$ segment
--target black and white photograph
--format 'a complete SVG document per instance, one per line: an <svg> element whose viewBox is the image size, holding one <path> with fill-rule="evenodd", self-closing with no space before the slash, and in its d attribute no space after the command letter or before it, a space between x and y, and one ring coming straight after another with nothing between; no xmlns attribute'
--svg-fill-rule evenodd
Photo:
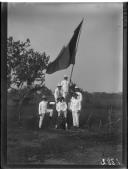
<svg viewBox="0 0 128 169"><path fill-rule="evenodd" d="M126 156L123 138L124 129L122 124L126 124L124 116L124 98L123 94L124 68L124 47L123 43L124 23L123 19L124 7L123 3L105 3L100 2L84 3L47 3L25 2L19 3L10 1L7 5L7 36L6 43L7 47L6 56L6 68L7 102L6 123L6 132L7 136L6 141L6 160L7 166L19 166L23 168L22 166L38 166L82 166L87 167L98 166L102 167L107 166L114 166L119 167L124 166L123 160Z"/></svg>

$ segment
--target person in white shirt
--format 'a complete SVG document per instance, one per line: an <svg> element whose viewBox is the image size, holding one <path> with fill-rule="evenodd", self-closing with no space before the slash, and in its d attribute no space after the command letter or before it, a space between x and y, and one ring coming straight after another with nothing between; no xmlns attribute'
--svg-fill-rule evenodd
<svg viewBox="0 0 128 169"><path fill-rule="evenodd" d="M58 113L58 118L61 116L65 117L64 118L65 123L64 121L65 124L65 128L67 128L67 105L64 99L64 97L60 97L62 98L58 99L58 102L56 104L56 109ZM56 125L56 129L58 126L59 125Z"/></svg>
<svg viewBox="0 0 128 169"><path fill-rule="evenodd" d="M62 89L62 85L60 84L58 84L56 90L55 88L54 96L56 103L57 101L57 99L62 97L63 95Z"/></svg>
<svg viewBox="0 0 128 169"><path fill-rule="evenodd" d="M77 94L77 98L79 102L79 106L80 110L79 111L81 110L81 104L83 97L82 98L82 93L81 93L79 88L76 86L75 87L75 93Z"/></svg>
<svg viewBox="0 0 128 169"><path fill-rule="evenodd" d="M42 124L46 111L47 113L47 104L48 104L47 100L45 96L44 97L43 95L42 100L39 104L39 117L40 115L39 124L39 128L43 127L42 126Z"/></svg>
<svg viewBox="0 0 128 169"><path fill-rule="evenodd" d="M69 90L69 85L68 76L65 75L64 78L65 79L61 81L62 89L63 93L63 97L66 98Z"/></svg>
<svg viewBox="0 0 128 169"><path fill-rule="evenodd" d="M74 93L71 99L70 106L70 110L72 111L73 125L75 127L79 127L79 118L81 107L81 105L79 101L77 93Z"/></svg>

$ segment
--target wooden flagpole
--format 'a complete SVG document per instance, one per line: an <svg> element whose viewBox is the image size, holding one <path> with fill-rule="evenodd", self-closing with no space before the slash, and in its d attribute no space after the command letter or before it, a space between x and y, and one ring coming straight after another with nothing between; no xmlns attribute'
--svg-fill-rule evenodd
<svg viewBox="0 0 128 169"><path fill-rule="evenodd" d="M68 84L71 84L71 80L74 67L74 63L72 66L70 77L70 83Z"/></svg>
<svg viewBox="0 0 128 169"><path fill-rule="evenodd" d="M77 41L75 52L75 56L78 48L78 45L80 37L82 26L81 26L80 30ZM74 69L74 65L73 63L71 71L69 85L71 82L72 74ZM83 20L84 20L84 19L83 18ZM82 22L82 24L83 24L83 23Z"/></svg>

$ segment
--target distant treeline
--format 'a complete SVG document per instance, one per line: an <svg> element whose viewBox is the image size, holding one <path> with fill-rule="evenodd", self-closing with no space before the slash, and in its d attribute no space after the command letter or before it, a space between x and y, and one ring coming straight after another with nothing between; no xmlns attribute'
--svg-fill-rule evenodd
<svg viewBox="0 0 128 169"><path fill-rule="evenodd" d="M83 97L82 105L82 109L93 107L91 108L109 108L111 106L115 109L121 109L122 107L122 93L110 93L100 92L90 93L86 91L81 90ZM48 100L53 101L54 101L54 99L53 92L45 86L41 87L40 86L39 90L36 90L36 92L30 92L30 93L25 100L27 101L28 98L32 104L31 100L33 100L33 102L37 102L41 99L42 94L47 96ZM18 100L19 92L16 90L12 90L9 95L11 96L8 98L12 98L14 100ZM25 91L25 89L23 89L22 88L21 93L24 93ZM41 98L40 99L36 99L39 98Z"/></svg>
<svg viewBox="0 0 128 169"><path fill-rule="evenodd" d="M110 93L100 92L90 93L86 91L81 90L83 96L81 113L80 114L80 126L83 127L88 127L92 129L101 128L103 131L103 129L107 130L109 129L109 125L107 125L112 122L112 127L116 128L121 129L122 109L122 93ZM45 86L35 88L31 90L29 94L25 97L21 107L20 110L22 118L27 119L28 117L30 118L35 117L38 113L38 107L40 100L41 102L42 95L46 95L49 101L54 101L54 95L53 91L52 91ZM10 112L12 108L14 109L11 113L8 113L8 117L12 116L13 117L15 113L15 117L16 116L18 115L17 106L20 102L19 102L22 92L22 94L27 92L27 88L19 91L14 89L9 92L7 102L9 107L8 108L8 112ZM109 115L111 115L111 122L110 122ZM56 121L53 117L53 121Z"/></svg>
<svg viewBox="0 0 128 169"><path fill-rule="evenodd" d="M82 92L83 94L83 102L82 107L85 108L93 107L98 108L109 108L110 106L115 109L120 109L122 106L122 93L112 93L98 92L92 93L86 92Z"/></svg>

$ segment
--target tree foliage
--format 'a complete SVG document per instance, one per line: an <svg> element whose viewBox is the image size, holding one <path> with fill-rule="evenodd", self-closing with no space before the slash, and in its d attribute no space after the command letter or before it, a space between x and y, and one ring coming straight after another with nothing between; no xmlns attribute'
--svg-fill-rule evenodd
<svg viewBox="0 0 128 169"><path fill-rule="evenodd" d="M14 41L12 37L9 37L7 40L7 83L9 88L11 84L15 84L18 87L22 86L25 81L27 84L28 85L32 85L33 82L38 78L40 78L42 80L42 84L44 82L45 78L44 70L46 69L49 59L49 55L48 57L44 51L44 53L40 53L36 51L29 47L31 46L30 41L28 38L25 42L18 41Z"/></svg>

